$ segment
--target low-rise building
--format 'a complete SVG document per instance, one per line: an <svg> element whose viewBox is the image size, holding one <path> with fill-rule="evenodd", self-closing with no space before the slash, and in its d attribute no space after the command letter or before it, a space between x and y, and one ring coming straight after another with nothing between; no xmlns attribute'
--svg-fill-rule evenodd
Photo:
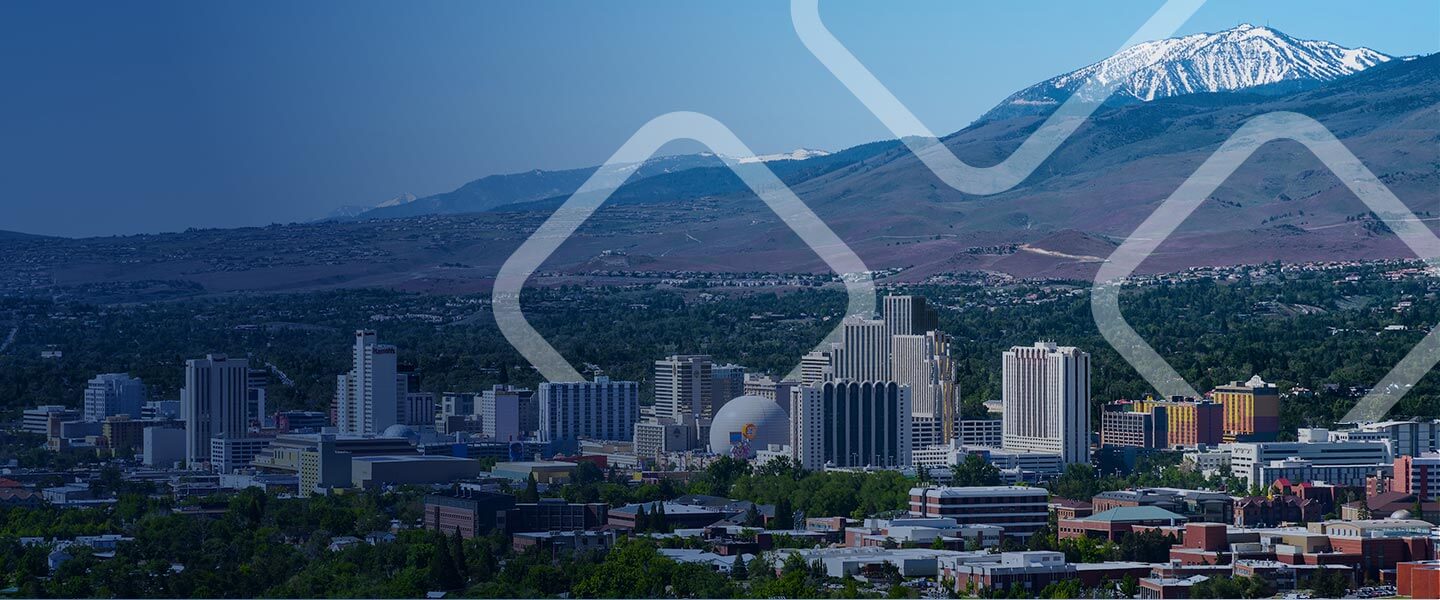
<svg viewBox="0 0 1440 600"><path fill-rule="evenodd" d="M1048 524L1048 492L1043 489L1013 486L984 486L980 487L934 487L912 488L909 492L909 511L914 516L952 518L959 524L997 525L1004 528L1004 536L1026 540L1037 531Z"/></svg>

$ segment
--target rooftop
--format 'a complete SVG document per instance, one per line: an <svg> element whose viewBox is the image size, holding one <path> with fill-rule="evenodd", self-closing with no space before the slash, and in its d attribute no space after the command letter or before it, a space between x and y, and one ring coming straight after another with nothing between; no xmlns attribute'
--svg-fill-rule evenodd
<svg viewBox="0 0 1440 600"><path fill-rule="evenodd" d="M1155 506L1128 506L1115 508L1078 520L1091 521L1116 522L1147 521L1165 521L1182 522L1187 521L1186 517Z"/></svg>

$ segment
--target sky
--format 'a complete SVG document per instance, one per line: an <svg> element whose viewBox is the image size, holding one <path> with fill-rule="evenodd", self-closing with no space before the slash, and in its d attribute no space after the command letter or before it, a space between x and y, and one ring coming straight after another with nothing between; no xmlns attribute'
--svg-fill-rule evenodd
<svg viewBox="0 0 1440 600"><path fill-rule="evenodd" d="M805 147L833 150L890 137L884 127L803 47L790 24L788 2L545 1L401 2L342 0L219 2L165 0L141 2L6 0L0 11L0 229L52 235L91 236L308 221L342 205L372 205L406 192L420 196L447 191L484 175L600 164L645 121L672 110L700 111L721 120L758 154ZM937 134L958 130L1015 90L1110 56L1161 4L1158 0L1115 2L872 2L821 0L821 16L834 34ZM1245 22L1275 27L1295 37L1327 40L1399 55L1440 52L1440 2L1424 0L1382 2L1210 0L1178 33L1217 31Z"/></svg>

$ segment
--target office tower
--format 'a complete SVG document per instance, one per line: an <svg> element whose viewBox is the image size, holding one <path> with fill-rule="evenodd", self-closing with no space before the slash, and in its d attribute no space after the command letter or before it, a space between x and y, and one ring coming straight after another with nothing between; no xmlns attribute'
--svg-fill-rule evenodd
<svg viewBox="0 0 1440 600"><path fill-rule="evenodd" d="M894 381L911 389L913 448L945 443L954 439L956 418L958 414L955 366L950 355L950 338L942 332L932 330L921 334L900 334L892 336L891 371Z"/></svg>
<svg viewBox="0 0 1440 600"><path fill-rule="evenodd" d="M181 413L185 426L185 457L189 467L195 467L198 463L208 461L212 437L224 434L244 435L247 431L246 407L249 365L247 359L231 359L222 354L211 354L203 359L191 359L186 362L185 385L181 390Z"/></svg>
<svg viewBox="0 0 1440 600"><path fill-rule="evenodd" d="M799 386L800 382L789 380L777 381L773 376L757 374L746 374L744 384L743 395L750 395L764 397L775 401L788 411L791 394L791 390Z"/></svg>
<svg viewBox="0 0 1440 600"><path fill-rule="evenodd" d="M397 370L397 351L394 346L377 343L376 331L359 329L355 334L351 371L337 377L336 412L336 425L341 434L374 435L399 422L402 415L402 402L408 390L406 376Z"/></svg>
<svg viewBox="0 0 1440 600"><path fill-rule="evenodd" d="M1162 407L1166 415L1167 446L1171 448L1182 447L1215 446L1223 442L1223 407L1218 403L1205 399L1174 396L1165 402L1151 398L1133 404L1132 410L1143 412L1151 412Z"/></svg>
<svg viewBox="0 0 1440 600"><path fill-rule="evenodd" d="M590 382L563 382L541 383L538 390L539 418L539 440L545 442L567 439L630 440L639 417L639 383L629 381L612 381L607 377L601 376Z"/></svg>
<svg viewBox="0 0 1440 600"><path fill-rule="evenodd" d="M711 400L704 415L712 417L717 414L722 407L731 400L744 394L746 368L742 366L733 364L712 366Z"/></svg>
<svg viewBox="0 0 1440 600"><path fill-rule="evenodd" d="M253 368L248 371L247 386L246 419L252 429L259 429L266 426L266 399L268 383L268 371L264 369L257 369Z"/></svg>
<svg viewBox="0 0 1440 600"><path fill-rule="evenodd" d="M938 329L938 314L928 306L926 299L920 296L885 296L882 305L882 319L885 323L886 334L890 336L901 335L915 335Z"/></svg>
<svg viewBox="0 0 1440 600"><path fill-rule="evenodd" d="M504 385L496 385L480 394L477 409L481 422L481 434L495 441L513 441L525 438L538 429L539 421L539 412L532 390Z"/></svg>
<svg viewBox="0 0 1440 600"><path fill-rule="evenodd" d="M794 457L805 469L818 469L830 465L840 467L904 467L911 463L911 448L910 389L892 381L858 382L844 379L803 387L791 398L790 439Z"/></svg>
<svg viewBox="0 0 1440 600"><path fill-rule="evenodd" d="M812 351L803 356L801 360L801 385L812 385L832 380L835 372L832 353L828 351Z"/></svg>
<svg viewBox="0 0 1440 600"><path fill-rule="evenodd" d="M1016 346L1003 353L1003 377L1002 392L1005 450L1058 454L1066 464L1089 462L1090 414L1090 375L1089 354L1072 347L1062 347L1049 342L1038 342L1030 347Z"/></svg>
<svg viewBox="0 0 1440 600"><path fill-rule="evenodd" d="M142 408L147 399L146 388L141 380L122 373L99 374L90 380L84 392L83 419L87 421L103 421L106 417L116 415L127 415L135 419L141 418Z"/></svg>
<svg viewBox="0 0 1440 600"><path fill-rule="evenodd" d="M1169 447L1168 420L1166 407L1162 405L1152 407L1147 411L1134 410L1133 403L1124 400L1105 404L1102 408L1101 446L1134 447L1148 449L1163 449Z"/></svg>
<svg viewBox="0 0 1440 600"><path fill-rule="evenodd" d="M1276 386L1264 381L1256 375L1246 382L1232 382L1228 385L1216 387L1212 392L1212 399L1224 406L1224 438L1226 442L1245 441L1275 441L1279 427L1279 394Z"/></svg>
<svg viewBox="0 0 1440 600"><path fill-rule="evenodd" d="M417 426L434 427L436 414L436 405L435 394L431 392L408 392L405 397L405 408L402 423L406 425Z"/></svg>
<svg viewBox="0 0 1440 600"><path fill-rule="evenodd" d="M679 419L683 414L698 417L709 417L713 414L707 411L712 395L713 375L713 363L709 355L673 355L655 362L655 415L660 418Z"/></svg>
<svg viewBox="0 0 1440 600"><path fill-rule="evenodd" d="M885 381L890 379L890 340L887 334L885 321L852 316L845 319L842 328L842 341L840 347L835 350L836 360L835 378L856 381Z"/></svg>

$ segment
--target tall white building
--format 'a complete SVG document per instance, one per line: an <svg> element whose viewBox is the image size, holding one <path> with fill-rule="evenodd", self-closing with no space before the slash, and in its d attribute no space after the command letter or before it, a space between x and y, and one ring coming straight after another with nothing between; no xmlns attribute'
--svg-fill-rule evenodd
<svg viewBox="0 0 1440 600"><path fill-rule="evenodd" d="M632 440L635 423L639 421L639 383L629 381L612 381L607 377L601 376L590 382L560 382L540 383L538 391L539 417L539 440L545 442L565 439Z"/></svg>
<svg viewBox="0 0 1440 600"><path fill-rule="evenodd" d="M187 360L185 371L185 385L181 390L181 417L185 424L185 458L190 467L209 460L212 437L224 434L244 436L247 432L246 407L249 365L247 359L231 359L222 354L210 354L206 358Z"/></svg>
<svg viewBox="0 0 1440 600"><path fill-rule="evenodd" d="M659 418L678 419L683 415L708 418L713 414L709 410L712 399L713 375L713 363L709 355L673 355L655 362L655 415Z"/></svg>
<svg viewBox="0 0 1440 600"><path fill-rule="evenodd" d="M884 297L882 305L882 319L885 323L886 335L916 335L938 329L938 314L929 307L925 298L921 296L901 296L891 295Z"/></svg>
<svg viewBox="0 0 1440 600"><path fill-rule="evenodd" d="M835 370L831 351L812 351L801 358L801 385L813 385L834 379Z"/></svg>
<svg viewBox="0 0 1440 600"><path fill-rule="evenodd" d="M891 337L891 371L894 381L911 388L912 428L913 436L912 447L918 448L930 445L944 443L954 438L958 407L958 387L956 381L956 368L951 357L950 338L942 332L932 330L921 334L898 334Z"/></svg>
<svg viewBox="0 0 1440 600"><path fill-rule="evenodd" d="M394 346L377 343L376 332L372 330L358 330L355 334L351 371L337 377L336 408L336 425L341 434L360 435L372 435L382 433L386 428L401 422L403 409L402 404L408 390L407 377L397 371L397 351Z"/></svg>
<svg viewBox="0 0 1440 600"><path fill-rule="evenodd" d="M135 419L141 419L143 406L147 400L146 388L141 380L124 373L111 373L97 375L89 381L84 393L83 418L87 421L103 421L107 416L128 415Z"/></svg>
<svg viewBox="0 0 1440 600"><path fill-rule="evenodd" d="M845 319L842 328L842 343L833 352L835 359L835 378L856 381L884 381L890 379L890 354L891 344L885 321L852 316Z"/></svg>
<svg viewBox="0 0 1440 600"><path fill-rule="evenodd" d="M1038 342L1031 347L1017 346L1003 353L1003 446L1006 450L1058 454L1066 464L1090 462L1090 356L1075 347L1062 347L1049 342Z"/></svg>
<svg viewBox="0 0 1440 600"><path fill-rule="evenodd" d="M892 381L864 382L838 380L799 388L791 399L790 422L790 440L795 459L806 469L819 469L828 465L840 467L903 467L911 464L911 448L910 389Z"/></svg>

